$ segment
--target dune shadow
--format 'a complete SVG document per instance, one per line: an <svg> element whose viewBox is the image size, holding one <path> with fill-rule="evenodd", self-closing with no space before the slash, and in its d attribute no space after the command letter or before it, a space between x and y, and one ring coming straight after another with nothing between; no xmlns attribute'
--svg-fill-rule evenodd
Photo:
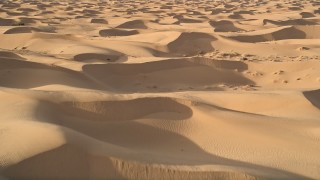
<svg viewBox="0 0 320 180"><path fill-rule="evenodd" d="M159 92L173 91L176 89L189 87L195 90L199 88L202 89L206 86L216 85L222 83L234 85L243 85L254 84L254 82L246 78L241 73L234 71L244 71L247 67L243 62L215 61L203 59L195 59L190 60L186 59L174 59L143 63L127 64L88 64L83 66L83 72L87 75L119 92L148 92L161 91Z"/></svg>
<svg viewBox="0 0 320 180"><path fill-rule="evenodd" d="M67 144L52 150L38 154L30 158L16 164L4 170L1 174L5 177L12 179L88 179L92 178L92 174L94 173L96 178L123 178L109 158L93 157L89 154L83 150L75 146ZM97 167L93 170L92 169L93 167Z"/></svg>
<svg viewBox="0 0 320 180"><path fill-rule="evenodd" d="M231 36L227 38L233 39L237 41L251 43L257 43L261 42L274 41L290 39L302 39L311 38L307 33L307 31L302 30L304 29L293 27L288 27L271 33L258 35L241 35Z"/></svg>
<svg viewBox="0 0 320 180"><path fill-rule="evenodd" d="M183 17L179 17L177 18L178 22L177 21L178 24L183 23L202 23L203 21L202 20L187 18Z"/></svg>
<svg viewBox="0 0 320 180"><path fill-rule="evenodd" d="M129 36L138 34L140 33L136 30L126 30L118 29L112 28L114 29L104 29L99 31L99 35L103 37L118 36Z"/></svg>
<svg viewBox="0 0 320 180"><path fill-rule="evenodd" d="M74 87L96 89L104 89L90 80L84 75L81 73L60 67L46 65L27 61L12 59L1 57L0 60L1 65L0 68L0 86L15 88L22 88L24 89L29 88L33 88L48 85L54 84L58 84L70 86Z"/></svg>
<svg viewBox="0 0 320 180"><path fill-rule="evenodd" d="M215 32L234 32L243 31L243 29L238 28L235 26L234 26L233 22L225 20L217 21L212 20L208 22L210 23L209 24L213 27Z"/></svg>
<svg viewBox="0 0 320 180"><path fill-rule="evenodd" d="M0 58L16 59L19 60L26 60L25 58L15 53L8 51L0 51Z"/></svg>
<svg viewBox="0 0 320 180"><path fill-rule="evenodd" d="M129 21L124 23L117 26L116 28L134 29L147 29L148 27L146 26L144 21L140 20L131 20L133 21Z"/></svg>
<svg viewBox="0 0 320 180"><path fill-rule="evenodd" d="M183 176L188 179L205 177L212 179L219 177L219 179L311 179L304 176L283 170L226 158L211 154L203 150L204 149L188 138L175 131L159 128L137 121L112 122L104 121L92 121L89 117L73 114L66 114L59 105L49 102L40 102L36 112L42 118L49 118L49 122L60 125L61 131L64 135L67 143L55 149L31 157L7 168L2 173L5 177L12 178L121 178L130 176L143 178L175 177L181 180ZM76 145L81 142L81 137L83 142L90 141L91 145L98 142L109 144L126 149L126 151L122 151L109 156L97 156L85 150L81 145ZM182 132L188 128L186 124L188 120L187 118L183 124L177 124L164 117L156 121L161 121L173 129L178 128L178 132ZM179 170L179 166L197 167L202 165L213 167L204 171L192 170L194 171ZM56 116L54 117L48 114L48 108L43 107L45 104L52 107L49 111ZM108 155L108 149L101 146L96 146L96 148L100 148ZM225 170L216 171L214 167L220 166L225 167ZM120 160L117 164L111 160L111 156ZM170 165L176 167L175 169L170 169ZM231 170L234 168L238 169L238 171ZM114 115L120 112L114 111ZM163 107L159 107L161 112ZM118 166L119 162L123 166ZM161 164L161 168L156 166ZM140 110L144 110L143 106ZM68 129L72 129L71 133Z"/></svg>
<svg viewBox="0 0 320 180"><path fill-rule="evenodd" d="M3 33L4 34L14 34L27 33L38 32L51 33L55 33L55 32L54 28L47 26L49 27L28 27L24 26L22 27L15 27L8 30Z"/></svg>
<svg viewBox="0 0 320 180"><path fill-rule="evenodd" d="M0 26L10 26L16 23L16 21L14 19L0 18Z"/></svg>
<svg viewBox="0 0 320 180"><path fill-rule="evenodd" d="M154 114L159 114L168 112L174 115L174 119L178 120L187 118L192 116L192 110L187 106L182 104L177 100L170 98L155 97L153 98L142 98L130 100L120 101L104 101L82 102L65 102L61 104L62 111L73 116L77 116L80 118L86 117L92 121L108 121L113 122L133 120L138 118L142 118Z"/></svg>
<svg viewBox="0 0 320 180"><path fill-rule="evenodd" d="M308 101L313 104L316 108L320 109L320 89L317 90L309 91L307 91L303 92L303 94Z"/></svg>
<svg viewBox="0 0 320 180"><path fill-rule="evenodd" d="M177 39L171 42L167 45L169 51L172 55L181 56L191 56L213 51L214 49L211 43L211 42L216 40L216 38L210 35L205 33L195 32L183 32Z"/></svg>
<svg viewBox="0 0 320 180"><path fill-rule="evenodd" d="M300 14L302 18L309 18L314 17L316 16L312 13L308 12L301 12Z"/></svg>
<svg viewBox="0 0 320 180"><path fill-rule="evenodd" d="M317 23L315 22L309 21L311 20L301 19L297 19L282 21L277 21L266 19L264 19L263 22L264 26L265 25L268 23L280 26L284 26L301 25L317 25ZM310 16L310 14L306 14L305 13L301 14L303 17Z"/></svg>
<svg viewBox="0 0 320 180"><path fill-rule="evenodd" d="M93 18L93 20L92 18L90 22L93 23L104 24L108 24L108 21L102 18Z"/></svg>
<svg viewBox="0 0 320 180"><path fill-rule="evenodd" d="M75 61L84 62L105 62L103 63L110 62L117 62L121 57L121 55L112 54L108 54L92 53L81 53L83 54L78 54L73 57L73 58Z"/></svg>

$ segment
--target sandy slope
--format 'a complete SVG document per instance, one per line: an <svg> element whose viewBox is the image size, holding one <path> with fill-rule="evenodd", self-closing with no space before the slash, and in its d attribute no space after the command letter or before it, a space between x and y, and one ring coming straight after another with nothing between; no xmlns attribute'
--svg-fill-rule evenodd
<svg viewBox="0 0 320 180"><path fill-rule="evenodd" d="M300 1L287 0L279 1L231 1L227 0L207 1L144 1L92 0L36 1L21 0L0 2L0 179L320 179L320 3L312 0Z"/></svg>

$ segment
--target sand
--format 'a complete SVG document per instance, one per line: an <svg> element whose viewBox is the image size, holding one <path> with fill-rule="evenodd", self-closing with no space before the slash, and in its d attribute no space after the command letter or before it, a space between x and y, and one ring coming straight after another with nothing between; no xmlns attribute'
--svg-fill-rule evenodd
<svg viewBox="0 0 320 180"><path fill-rule="evenodd" d="M144 0L62 0L42 1L18 0L0 2L0 179L298 179L320 179L320 3L316 0L247 0L243 1L221 0L194 1Z"/></svg>

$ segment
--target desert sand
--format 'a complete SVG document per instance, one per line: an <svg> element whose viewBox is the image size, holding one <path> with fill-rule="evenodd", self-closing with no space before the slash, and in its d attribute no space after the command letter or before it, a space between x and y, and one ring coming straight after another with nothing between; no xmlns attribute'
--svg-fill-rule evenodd
<svg viewBox="0 0 320 180"><path fill-rule="evenodd" d="M316 0L164 0L15 0L2 0L0 4L0 179L298 179L320 179L320 2Z"/></svg>

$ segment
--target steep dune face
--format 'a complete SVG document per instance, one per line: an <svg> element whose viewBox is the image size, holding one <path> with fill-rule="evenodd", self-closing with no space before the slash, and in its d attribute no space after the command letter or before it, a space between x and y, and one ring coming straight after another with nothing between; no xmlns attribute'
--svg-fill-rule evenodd
<svg viewBox="0 0 320 180"><path fill-rule="evenodd" d="M134 35L140 33L136 30L128 30L112 29L107 29L99 31L100 36L104 37L115 36L127 36Z"/></svg>
<svg viewBox="0 0 320 180"><path fill-rule="evenodd" d="M119 60L120 56L114 55L103 54L87 53L82 53L84 54L79 54L73 57L75 61L86 62L117 62L115 61Z"/></svg>
<svg viewBox="0 0 320 180"><path fill-rule="evenodd" d="M316 90L312 91L307 91L303 93L304 95L315 107L320 108L320 92L319 90Z"/></svg>
<svg viewBox="0 0 320 180"><path fill-rule="evenodd" d="M88 80L85 76L77 72L72 71L64 68L45 65L27 61L17 60L12 59L0 58L0 63L2 64L0 68L0 72L1 76L0 81L1 86L5 87L20 88L24 89L33 88L39 87L52 84L59 84L67 86L71 86L82 88L88 88L95 87L99 89L99 87L92 82Z"/></svg>
<svg viewBox="0 0 320 180"><path fill-rule="evenodd" d="M144 21L140 20L132 20L134 21L129 21L119 25L119 26L116 27L118 28L133 29L147 29L148 27L146 26Z"/></svg>
<svg viewBox="0 0 320 180"><path fill-rule="evenodd" d="M191 56L196 54L209 52L214 50L214 49L211 44L211 42L215 40L215 38L207 34L203 33L191 32L193 33L183 33L175 40L171 42L167 45L170 52L174 54L182 55L187 56Z"/></svg>
<svg viewBox="0 0 320 180"><path fill-rule="evenodd" d="M270 33L257 35L241 35L229 37L229 38L242 42L248 42L253 43L270 41L274 41L292 39L319 39L320 35L319 30L320 30L320 26L294 26L290 27L284 28L283 29L275 31Z"/></svg>
<svg viewBox="0 0 320 180"><path fill-rule="evenodd" d="M4 51L0 51L0 57L3 59L12 59L23 60L26 58L23 58L23 57L11 52Z"/></svg>
<svg viewBox="0 0 320 180"><path fill-rule="evenodd" d="M168 113L166 112L172 113L176 113L178 117L180 115L182 117L186 117L191 116L192 113L190 109L177 101L173 99L167 98L143 98L127 101L116 101L98 102L100 101L92 102L69 102L63 103L67 108L67 110L77 115L83 115L87 114L88 116L96 114L97 118L104 121L124 121L133 120L139 118L143 118L144 116L148 116L153 114Z"/></svg>
<svg viewBox="0 0 320 180"><path fill-rule="evenodd" d="M319 3L311 0L301 1L290 0L282 1L174 1L140 0L120 1L116 0L46 1L17 0L0 2L0 179L231 179L320 179L320 89L320 24Z"/></svg>
<svg viewBox="0 0 320 180"><path fill-rule="evenodd" d="M202 89L208 86L216 86L220 84L241 85L248 85L254 83L239 73L233 71L233 70L217 67L212 62L211 66L204 63L204 61L189 61L186 59L181 59L179 60L170 60L155 62L150 62L139 64L116 64L94 65L86 65L82 68L84 72L98 81L112 87L116 90L123 91L134 91L132 92L141 91L170 91L173 89L187 88L198 89ZM117 81L113 81L116 77Z"/></svg>
<svg viewBox="0 0 320 180"><path fill-rule="evenodd" d="M213 27L215 32L234 32L243 31L243 29L239 28L234 25L232 21L223 20L219 21L217 21L211 20L213 21L209 21L209 24Z"/></svg>
<svg viewBox="0 0 320 180"><path fill-rule="evenodd" d="M312 21L313 20L297 19L282 21L277 21L266 19L264 19L263 22L264 25L267 25L268 23L280 26L284 26L299 25L317 25L317 23ZM310 14L302 14L303 17L310 16Z"/></svg>
<svg viewBox="0 0 320 180"><path fill-rule="evenodd" d="M27 33L38 32L42 32L53 33L54 31L53 29L49 29L49 28L46 29L42 28L42 29L30 27L14 27L16 28L12 28L4 32L4 34L12 34Z"/></svg>
<svg viewBox="0 0 320 180"><path fill-rule="evenodd" d="M3 26L10 26L14 24L15 22L15 20L14 19L10 19L0 18L0 25Z"/></svg>

